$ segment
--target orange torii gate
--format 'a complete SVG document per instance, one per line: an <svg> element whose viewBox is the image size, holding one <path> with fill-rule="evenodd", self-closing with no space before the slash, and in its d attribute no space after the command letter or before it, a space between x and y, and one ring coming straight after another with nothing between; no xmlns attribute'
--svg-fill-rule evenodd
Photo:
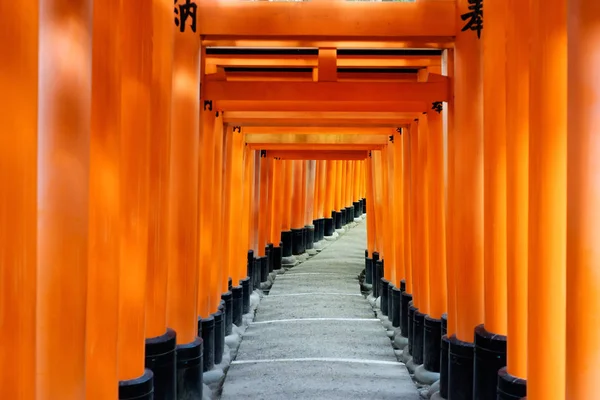
<svg viewBox="0 0 600 400"><path fill-rule="evenodd" d="M419 379L440 375L440 398L480 398L579 399L591 396L600 366L597 342L600 326L591 316L598 313L597 188L598 63L596 35L600 9L597 0L498 1L486 0L485 30L478 26L480 2L469 0L421 0L406 3L323 0L296 2L189 1L198 8L181 13L184 1L161 0L50 0L0 3L0 52L3 62L0 87L0 397L10 399L93 399L201 396L202 374L222 357L220 339L247 310L249 293L279 257L281 234L319 225L332 234L350 205L368 210L366 277L393 323L401 329L395 344L409 345L403 355Z"/></svg>

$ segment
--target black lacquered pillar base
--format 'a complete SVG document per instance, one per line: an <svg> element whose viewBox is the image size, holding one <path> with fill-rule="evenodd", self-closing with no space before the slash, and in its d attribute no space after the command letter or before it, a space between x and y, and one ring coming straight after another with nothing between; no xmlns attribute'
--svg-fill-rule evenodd
<svg viewBox="0 0 600 400"><path fill-rule="evenodd" d="M237 326L242 326L243 306L243 290L242 286L236 286L232 288L233 313L232 317L233 323Z"/></svg>
<svg viewBox="0 0 600 400"><path fill-rule="evenodd" d="M222 294L221 299L225 301L225 336L231 335L232 331L233 321L233 300L232 293L228 291Z"/></svg>
<svg viewBox="0 0 600 400"><path fill-rule="evenodd" d="M262 270L268 268L268 260L266 256L261 256L256 259L254 274L254 286L256 289L260 289L260 285L262 277Z"/></svg>
<svg viewBox="0 0 600 400"><path fill-rule="evenodd" d="M203 371L205 372L209 371L213 369L215 364L215 323L214 314L206 318L198 318L198 336L202 337L203 345Z"/></svg>
<svg viewBox="0 0 600 400"><path fill-rule="evenodd" d="M414 316L417 309L411 304L410 303L408 310L408 345L409 353L414 356L414 351L413 353L414 347Z"/></svg>
<svg viewBox="0 0 600 400"><path fill-rule="evenodd" d="M341 220L342 226L346 225L347 223L347 209L345 207L340 210L340 211L342 215Z"/></svg>
<svg viewBox="0 0 600 400"><path fill-rule="evenodd" d="M253 250L248 250L247 257L247 275L252 281L254 266L254 254Z"/></svg>
<svg viewBox="0 0 600 400"><path fill-rule="evenodd" d="M409 314L410 303L412 300L412 295L405 291L401 293L401 322L400 320L401 334L402 336L408 338L409 336L409 323L410 319Z"/></svg>
<svg viewBox="0 0 600 400"><path fill-rule="evenodd" d="M304 237L304 233L303 228L296 229L292 228L291 233L292 231L292 255L295 255L294 256L303 254L305 251Z"/></svg>
<svg viewBox="0 0 600 400"><path fill-rule="evenodd" d="M197 338L192 343L177 345L177 393L178 399L201 399L203 392L203 342L201 338Z"/></svg>
<svg viewBox="0 0 600 400"><path fill-rule="evenodd" d="M346 207L346 224L350 224L354 219L354 207L352 206L348 207Z"/></svg>
<svg viewBox="0 0 600 400"><path fill-rule="evenodd" d="M432 318L427 314L424 319L423 340L423 363L424 367L427 371L439 373L441 360L440 361L441 349L442 325L441 319L436 319Z"/></svg>
<svg viewBox="0 0 600 400"><path fill-rule="evenodd" d="M377 287L376 287L378 284L376 271L377 269L377 261L379 261L379 257L380 257L379 253L375 250L372 255L372 260L371 281L373 284L373 295L376 299Z"/></svg>
<svg viewBox="0 0 600 400"><path fill-rule="evenodd" d="M372 285L373 281L373 259L368 257L368 250L365 250L365 283L369 285Z"/></svg>
<svg viewBox="0 0 600 400"><path fill-rule="evenodd" d="M243 309L243 314L246 314L250 312L250 296L252 291L250 287L250 279L251 278L247 277L240 281L242 287L243 295L242 293L243 306L242 311Z"/></svg>
<svg viewBox="0 0 600 400"><path fill-rule="evenodd" d="M507 371L506 366L498 371L497 388L497 400L517 400L521 399L527 395L527 384L526 380L510 375Z"/></svg>
<svg viewBox="0 0 600 400"><path fill-rule="evenodd" d="M382 277L379 281L380 281L380 297L381 295L380 303L380 307L382 315L387 316L388 314L388 307L389 305L388 300L388 296L389 292L388 289L389 285L389 281Z"/></svg>
<svg viewBox="0 0 600 400"><path fill-rule="evenodd" d="M401 290L395 287L391 287L391 301L392 305L391 310L391 320L393 328L399 328L401 321Z"/></svg>
<svg viewBox="0 0 600 400"><path fill-rule="evenodd" d="M419 312L417 308L414 312L412 333L413 337L413 343L412 348L413 364L418 365L423 364L424 337L424 324L425 314Z"/></svg>
<svg viewBox="0 0 600 400"><path fill-rule="evenodd" d="M334 218L324 218L324 236L328 237L333 236L334 231L335 229L335 223Z"/></svg>
<svg viewBox="0 0 600 400"><path fill-rule="evenodd" d="M273 271L279 271L282 267L282 244L280 241L279 246L274 246L272 251L273 265Z"/></svg>
<svg viewBox="0 0 600 400"><path fill-rule="evenodd" d="M224 304L214 313L212 315L214 319L214 363L217 365L221 363L222 361L224 350L224 340L225 336L224 331L225 329L224 324Z"/></svg>
<svg viewBox="0 0 600 400"><path fill-rule="evenodd" d="M353 209L354 213L353 214L354 218L360 218L361 214L361 208L360 210L361 204L360 202L353 202Z"/></svg>
<svg viewBox="0 0 600 400"><path fill-rule="evenodd" d="M441 341L440 364L440 394L442 398L447 399L448 395L448 372L449 350L449 339L447 336L447 314L443 314L441 321L441 331L442 337Z"/></svg>
<svg viewBox="0 0 600 400"><path fill-rule="evenodd" d="M484 400L490 398L495 398L497 391L498 375L498 371L502 368L506 366L506 336L495 334L487 331L482 324L475 328L474 373L473 400Z"/></svg>
<svg viewBox="0 0 600 400"><path fill-rule="evenodd" d="M382 296L382 283L381 279L384 275L384 267L383 260L379 260L375 262L374 267L374 282L376 283L373 287L374 294L375 298Z"/></svg>
<svg viewBox="0 0 600 400"><path fill-rule="evenodd" d="M473 400L473 375L474 353L474 344L458 340L455 335L452 335L449 340L448 395L448 399L459 400Z"/></svg>
<svg viewBox="0 0 600 400"><path fill-rule="evenodd" d="M146 339L145 344L145 367L151 370L154 376L154 395L155 399L176 400L176 332L168 327L166 333L160 336Z"/></svg>
<svg viewBox="0 0 600 400"><path fill-rule="evenodd" d="M389 282L388 284L387 291L387 295L388 311L387 318L388 316L388 321L391 322L393 317L393 302L392 293L394 286L392 282Z"/></svg>
<svg viewBox="0 0 600 400"><path fill-rule="evenodd" d="M268 258L268 274L272 273L274 270L274 244L270 243L267 246L268 250L268 254L267 252Z"/></svg>
<svg viewBox="0 0 600 400"><path fill-rule="evenodd" d="M333 214L335 214L335 229L341 229L343 228L342 213L341 211L337 211Z"/></svg>
<svg viewBox="0 0 600 400"><path fill-rule="evenodd" d="M362 213L365 214L366 214L367 206L367 200L368 199L364 198L362 200Z"/></svg>
<svg viewBox="0 0 600 400"><path fill-rule="evenodd" d="M315 236L315 227L314 225L310 225L305 227L305 250L309 250L314 248Z"/></svg>
<svg viewBox="0 0 600 400"><path fill-rule="evenodd" d="M283 231L281 232L282 252L282 257L291 257L292 255L292 231Z"/></svg>
<svg viewBox="0 0 600 400"><path fill-rule="evenodd" d="M144 373L141 377L134 379L123 381L119 381L118 395L120 400L154 400L153 379L153 374L151 370L145 369Z"/></svg>

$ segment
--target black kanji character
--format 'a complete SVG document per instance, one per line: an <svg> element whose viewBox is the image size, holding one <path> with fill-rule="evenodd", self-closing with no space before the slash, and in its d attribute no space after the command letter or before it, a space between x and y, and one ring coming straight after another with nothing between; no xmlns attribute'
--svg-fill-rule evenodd
<svg viewBox="0 0 600 400"><path fill-rule="evenodd" d="M191 18L191 22L190 26L193 32L196 33L196 23L197 5L189 0L183 0L186 2L183 4L178 4L178 0L174 0L175 25L179 27L181 33L185 32L187 18Z"/></svg>
<svg viewBox="0 0 600 400"><path fill-rule="evenodd" d="M461 15L461 19L464 21L469 20L462 29L461 31L471 30L477 32L477 37L480 38L483 27L483 0L468 0L469 5L468 9L471 11Z"/></svg>
<svg viewBox="0 0 600 400"><path fill-rule="evenodd" d="M432 110L434 110L439 113L441 113L443 109L443 107L442 102L433 102L432 105Z"/></svg>

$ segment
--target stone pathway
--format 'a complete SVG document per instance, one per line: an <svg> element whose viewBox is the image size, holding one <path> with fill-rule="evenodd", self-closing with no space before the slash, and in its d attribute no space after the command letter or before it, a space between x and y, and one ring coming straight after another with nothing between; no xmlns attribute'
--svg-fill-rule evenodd
<svg viewBox="0 0 600 400"><path fill-rule="evenodd" d="M253 322L245 332L235 360L231 364L224 383L222 399L359 399L385 399L418 400L419 395L404 365L398 362L385 330L368 302L360 293L357 277L364 267L364 251L366 240L365 222L361 222L314 257L278 276L269 294L262 299Z"/></svg>

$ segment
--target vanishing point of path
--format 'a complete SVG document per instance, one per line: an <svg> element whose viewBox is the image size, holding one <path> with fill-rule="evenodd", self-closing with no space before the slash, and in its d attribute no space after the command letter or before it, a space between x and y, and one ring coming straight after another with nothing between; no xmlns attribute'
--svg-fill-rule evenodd
<svg viewBox="0 0 600 400"><path fill-rule="evenodd" d="M364 267L364 250L366 242L366 229L363 221L317 255L277 277L269 295L263 298L257 310L256 317L245 332L235 360L228 371L221 398L229 400L246 399L386 399L419 400L419 395L405 366L398 362L386 332L367 301L360 293L357 277Z"/></svg>

